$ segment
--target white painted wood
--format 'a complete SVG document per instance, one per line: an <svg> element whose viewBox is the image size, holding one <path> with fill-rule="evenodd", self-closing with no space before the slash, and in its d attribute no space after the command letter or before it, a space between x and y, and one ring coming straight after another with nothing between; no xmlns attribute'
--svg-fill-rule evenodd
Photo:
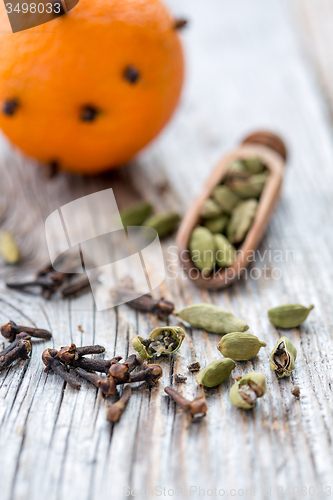
<svg viewBox="0 0 333 500"><path fill-rule="evenodd" d="M201 300L219 304L246 320L255 334L268 344L254 360L237 364L231 379L218 388L206 391L210 414L199 424L189 426L183 414L163 392L163 387L170 384L174 372L185 373L189 380L180 388L190 399L196 395L196 381L185 367L197 359L203 366L220 356L216 348L219 336L188 328L186 341L173 359L160 361L164 371L162 381L151 390L143 386L135 390L120 423L112 427L106 420L105 402L92 385L83 382L81 391L77 392L62 383L58 376L44 374L40 355L46 346L58 347L73 341L78 344L100 343L107 346L107 356L126 355L131 350L130 341L136 333L145 336L162 321L124 307L97 313L90 294L75 299L46 301L39 297L7 290L2 281L14 271L7 266L1 265L0 322L15 321L51 329L54 336L50 344L34 344L31 360L0 374L0 483L2 500L76 499L123 498L123 488L222 488L232 497L232 490L255 490L255 498L265 498L261 490L271 488L270 498L279 498L277 487L291 488L283 498L297 498L292 487L316 487L314 498L326 498L319 488L332 486L333 397L332 392L333 366L332 265L333 243L330 224L332 213L333 150L331 127L319 86L304 56L288 2L261 0L182 0L167 0L176 15L188 15L192 24L183 34L187 63L187 81L180 109L168 128L138 159L120 173L92 179L62 175L47 181L35 166L15 152L2 140L0 151L0 206L1 228L8 228L15 234L23 250L24 260L18 272L37 268L47 257L44 233L44 219L54 210L66 202L107 187L113 187L124 205L137 196L151 200L158 210L175 208L184 213L221 156L236 145L243 136L257 128L270 128L284 136L291 152L281 200L259 249L264 258L255 267L269 266L268 278L246 279L221 292L200 291L184 277L174 278L170 270L160 293L181 307ZM315 308L304 325L287 333L298 349L296 369L290 379L278 381L269 370L268 357L280 333L267 321L268 308L287 302L314 303ZM227 396L233 378L252 369L263 371L268 378L268 393L253 410L246 413L231 407ZM168 265L171 256L174 237L163 243ZM265 251L283 252L283 262L274 262ZM301 398L298 403L290 393L293 383L301 388ZM273 269L278 269L282 277L274 279ZM200 498L197 490L191 498Z"/></svg>

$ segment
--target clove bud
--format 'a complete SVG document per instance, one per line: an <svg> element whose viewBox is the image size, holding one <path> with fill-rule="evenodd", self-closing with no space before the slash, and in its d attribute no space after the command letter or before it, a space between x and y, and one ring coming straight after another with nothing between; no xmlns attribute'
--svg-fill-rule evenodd
<svg viewBox="0 0 333 500"><path fill-rule="evenodd" d="M10 321L6 324L1 326L1 332L2 336L6 338L9 342L13 342L18 334L24 332L32 337L41 339L48 340L52 338L52 334L48 331L43 329L34 328L18 325L14 321Z"/></svg>
<svg viewBox="0 0 333 500"><path fill-rule="evenodd" d="M58 375L66 381L69 385L75 389L80 389L81 385L67 370L61 363L58 355L58 351L54 349L46 349L42 355L42 359L45 366L44 372L48 372L52 371Z"/></svg>
<svg viewBox="0 0 333 500"><path fill-rule="evenodd" d="M74 361L76 361L85 355L92 354L100 354L105 352L105 348L99 345L89 346L76 347L75 343L70 346L61 347L61 348L58 354L61 362L65 364L70 364Z"/></svg>

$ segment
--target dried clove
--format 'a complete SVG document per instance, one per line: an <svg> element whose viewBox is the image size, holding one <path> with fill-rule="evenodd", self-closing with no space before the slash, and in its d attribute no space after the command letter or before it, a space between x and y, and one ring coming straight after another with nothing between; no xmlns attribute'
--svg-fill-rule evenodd
<svg viewBox="0 0 333 500"><path fill-rule="evenodd" d="M6 338L9 342L13 342L18 334L24 332L28 334L32 337L47 340L51 340L52 336L51 332L43 329L34 328L18 325L14 321L10 321L6 324L1 326L1 332L2 336Z"/></svg>
<svg viewBox="0 0 333 500"><path fill-rule="evenodd" d="M110 369L111 365L120 361L123 358L119 356L109 360L99 359L80 358L76 360L74 360L70 363L70 367L75 368L81 368L87 371L96 371L102 373L108 374Z"/></svg>
<svg viewBox="0 0 333 500"><path fill-rule="evenodd" d="M64 379L69 385L75 389L81 389L81 384L67 371L66 367L61 364L58 354L58 351L54 349L46 349L42 355L42 359L45 366L44 372L48 372L52 371Z"/></svg>
<svg viewBox="0 0 333 500"><path fill-rule="evenodd" d="M20 104L18 99L16 98L11 98L13 99L8 99L3 102L2 110L3 114L7 115L8 116L13 116L16 112Z"/></svg>
<svg viewBox="0 0 333 500"><path fill-rule="evenodd" d="M61 348L58 354L61 362L68 365L82 357L89 354L100 354L105 352L105 348L99 345L89 346L76 347L75 343L70 346L61 347Z"/></svg>
<svg viewBox="0 0 333 500"><path fill-rule="evenodd" d="M199 362L195 362L187 366L188 370L191 372L195 372L200 371L201 367L200 363Z"/></svg>
<svg viewBox="0 0 333 500"><path fill-rule="evenodd" d="M173 27L174 30L178 30L183 28L188 25L188 20L184 18L179 18L174 20Z"/></svg>
<svg viewBox="0 0 333 500"><path fill-rule="evenodd" d="M99 112L95 107L90 105L87 105L83 107L82 106L80 118L82 122L93 122L96 118L98 116Z"/></svg>
<svg viewBox="0 0 333 500"><path fill-rule="evenodd" d="M71 280L70 282L66 283L61 287L60 291L63 297L68 297L84 290L90 286L90 282L87 275L84 274Z"/></svg>
<svg viewBox="0 0 333 500"><path fill-rule="evenodd" d="M108 405L107 412L107 420L111 422L118 422L120 419L122 415L123 411L124 411L131 396L131 388L128 384L124 389L123 393L121 397L116 403L109 406Z"/></svg>
<svg viewBox="0 0 333 500"><path fill-rule="evenodd" d="M126 68L124 72L124 78L131 84L136 84L138 81L140 77L140 73L138 69L135 66L131 65L127 67Z"/></svg>
<svg viewBox="0 0 333 500"><path fill-rule="evenodd" d="M161 298L159 300L155 300L150 294L146 294L139 297L129 301L126 301L126 305L134 309L144 312L148 312L153 314L157 316L158 318L163 319L167 318L173 312L174 308L174 304ZM120 300L124 300L132 294L133 294L134 290L132 287L121 286L111 290L111 295L115 297Z"/></svg>
<svg viewBox="0 0 333 500"><path fill-rule="evenodd" d="M29 359L29 355L31 351L31 337L23 331L16 338L12 343L12 344L5 349L0 353L0 371L8 367L13 362L18 359Z"/></svg>
<svg viewBox="0 0 333 500"><path fill-rule="evenodd" d="M62 286L61 290L64 296L68 296L82 289L86 288L87 277L85 275L78 278L73 278L82 267L81 260L77 255L70 255L60 262L62 271L55 271L53 267L49 264L36 273L35 279L21 282L19 281L12 281L6 282L6 286L9 288L26 291L30 288L41 288L43 298L50 299L55 292Z"/></svg>
<svg viewBox="0 0 333 500"><path fill-rule="evenodd" d="M109 372L116 380L128 381L130 378L130 373L138 366L142 363L142 358L140 358L134 354L133 354L128 357L124 363L112 362L110 367Z"/></svg>
<svg viewBox="0 0 333 500"><path fill-rule="evenodd" d="M83 378L88 381L95 385L96 387L101 389L102 393L105 395L111 395L116 394L116 386L115 379L110 374L106 377L101 377L96 374L88 372L81 368L75 368L75 372Z"/></svg>
<svg viewBox="0 0 333 500"><path fill-rule="evenodd" d="M166 387L164 390L187 414L191 422L192 421L202 417L206 415L208 409L205 398L205 393L201 387L202 393L198 396L192 401L190 401L185 398L177 391L171 387Z"/></svg>
<svg viewBox="0 0 333 500"><path fill-rule="evenodd" d="M156 364L144 364L144 368L143 370L133 374L131 374L130 378L126 382L130 383L141 382L146 382L150 385L154 384L162 377L163 371L160 365ZM125 381L120 380L116 380L117 385L125 383Z"/></svg>

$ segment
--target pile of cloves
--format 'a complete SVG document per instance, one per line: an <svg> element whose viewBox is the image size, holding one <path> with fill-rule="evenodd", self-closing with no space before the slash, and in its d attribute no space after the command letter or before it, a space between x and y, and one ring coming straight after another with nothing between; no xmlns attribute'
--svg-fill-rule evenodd
<svg viewBox="0 0 333 500"><path fill-rule="evenodd" d="M105 348L99 345L78 347L74 344L70 346L62 347L59 351L54 349L47 349L43 352L42 359L45 366L45 372L50 372L52 371L58 375L74 389L80 389L81 385L77 376L85 379L100 389L104 396L113 395L117 394L117 386L139 382L145 382L153 386L161 377L163 372L161 366L156 364L148 364L140 357L135 354L131 354L123 363L119 362L123 359L119 356L109 359L92 359L84 356L91 354L101 354L105 352ZM117 403L108 407L107 414L107 418L112 422L118 421L129 400L131 393L129 386L126 386L121 397ZM133 372L137 367L141 367L139 371Z"/></svg>

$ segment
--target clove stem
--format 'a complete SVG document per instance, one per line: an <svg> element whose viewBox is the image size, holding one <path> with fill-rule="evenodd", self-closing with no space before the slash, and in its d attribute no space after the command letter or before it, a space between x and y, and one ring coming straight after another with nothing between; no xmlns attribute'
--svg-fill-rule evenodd
<svg viewBox="0 0 333 500"><path fill-rule="evenodd" d="M128 384L124 389L123 393L121 397L116 403L109 406L108 405L107 412L107 420L114 423L119 421L122 415L122 414L126 407L131 396L131 388Z"/></svg>

